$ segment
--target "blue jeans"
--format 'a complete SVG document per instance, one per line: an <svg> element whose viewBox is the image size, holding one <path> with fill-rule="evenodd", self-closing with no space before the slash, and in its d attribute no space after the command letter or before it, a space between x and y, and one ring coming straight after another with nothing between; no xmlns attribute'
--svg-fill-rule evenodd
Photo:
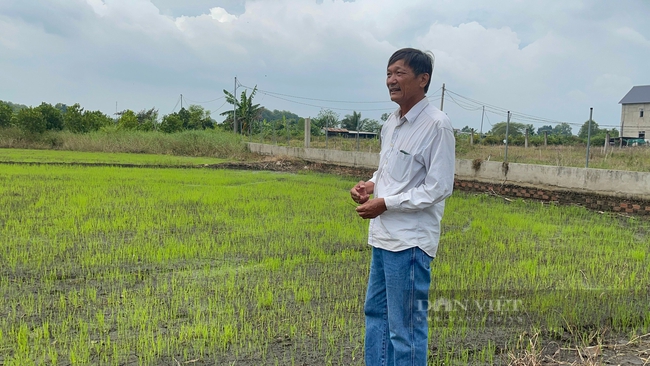
<svg viewBox="0 0 650 366"><path fill-rule="evenodd" d="M428 293L430 285L430 266L432 258L417 247L397 252L393 252L373 247L368 286L364 308L366 329L365 340L365 362L367 366L427 366L428 334L427 312L428 308Z"/></svg>

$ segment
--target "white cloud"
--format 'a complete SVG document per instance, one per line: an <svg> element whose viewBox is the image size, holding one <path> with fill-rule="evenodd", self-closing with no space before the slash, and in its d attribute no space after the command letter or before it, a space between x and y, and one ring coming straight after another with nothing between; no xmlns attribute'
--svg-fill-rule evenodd
<svg viewBox="0 0 650 366"><path fill-rule="evenodd" d="M35 105L42 101L74 103L111 112L117 99L121 107L139 110L157 105L163 115L170 112L181 93L193 100L208 100L220 96L222 88L232 89L234 75L248 86L258 85L260 89L317 99L359 101L387 101L378 105L350 104L298 100L314 107L258 94L262 104L272 109L288 109L305 116L316 116L320 106L341 108L342 115L352 112L344 109L394 109L388 100L384 84L385 64L392 51L407 46L433 50L437 59L432 91L444 82L450 90L488 103L531 114L561 120L584 120L584 110L592 104L605 119L619 119L618 99L633 85L650 84L645 60L650 58L650 42L645 36L650 30L643 11L631 12L630 8L649 8L642 0L631 0L623 4L577 0L559 2L415 0L404 3L387 0L324 1L284 0L222 1L217 8L210 0L179 3L166 0L51 0L39 8L20 2L0 6L0 83L11 86L0 91L0 99ZM459 127L480 123L480 115L461 109L449 100L445 108ZM364 116L378 118L382 111L363 111Z"/></svg>
<svg viewBox="0 0 650 366"><path fill-rule="evenodd" d="M624 40L646 47L650 47L650 40L646 39L641 33L630 27L626 26L620 28L616 30L616 34L620 36Z"/></svg>
<svg viewBox="0 0 650 366"><path fill-rule="evenodd" d="M210 16L214 19L220 22L228 22L233 21L237 19L238 18L234 15L229 14L226 10L220 7L215 7L211 9L210 10Z"/></svg>

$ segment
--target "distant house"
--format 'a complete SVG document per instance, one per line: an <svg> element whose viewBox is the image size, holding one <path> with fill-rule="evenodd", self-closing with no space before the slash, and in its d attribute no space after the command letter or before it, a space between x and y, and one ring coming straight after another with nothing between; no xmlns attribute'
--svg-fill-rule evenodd
<svg viewBox="0 0 650 366"><path fill-rule="evenodd" d="M324 128L325 131L328 137L343 136L347 137L348 133L348 131L347 129L337 128Z"/></svg>
<svg viewBox="0 0 650 366"><path fill-rule="evenodd" d="M328 137L340 136L346 138L356 138L358 133L359 138L377 138L377 133L372 132L356 131L352 131L342 128L326 128L324 129Z"/></svg>
<svg viewBox="0 0 650 366"><path fill-rule="evenodd" d="M619 103L622 104L621 127L621 136L642 139L646 139L650 138L650 116L646 114L650 113L650 84L643 86L634 86L624 97Z"/></svg>

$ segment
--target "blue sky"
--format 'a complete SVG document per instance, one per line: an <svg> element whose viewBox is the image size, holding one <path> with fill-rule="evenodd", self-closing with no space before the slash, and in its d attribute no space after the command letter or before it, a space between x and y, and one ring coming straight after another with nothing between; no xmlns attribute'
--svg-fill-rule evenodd
<svg viewBox="0 0 650 366"><path fill-rule="evenodd" d="M620 125L620 100L634 85L650 85L650 21L650 2L643 0L611 1L607 0L521 1L441 0L409 1L361 0L352 1L330 0L202 0L188 1L166 0L5 0L0 5L0 99L30 105L45 103L80 103L83 107L112 114L116 108L139 110L157 107L162 115L178 109L179 95L184 94L184 103L202 104L218 121L227 106L223 104L223 89L233 90L235 75L242 85L261 89L255 100L270 109L290 110L304 117L315 117L322 108L331 108L342 116L356 110L364 117L375 118L397 106L389 101L385 83L386 60L397 48L412 47L433 51L437 58L429 97L438 107L442 82L453 93L446 96L444 109L457 129L467 125L480 129L482 104L488 105L483 130L489 130L490 124L505 120L505 109L519 112L512 120L539 126L561 122L575 123L574 134L589 115L589 108L594 106L594 119L602 126Z"/></svg>

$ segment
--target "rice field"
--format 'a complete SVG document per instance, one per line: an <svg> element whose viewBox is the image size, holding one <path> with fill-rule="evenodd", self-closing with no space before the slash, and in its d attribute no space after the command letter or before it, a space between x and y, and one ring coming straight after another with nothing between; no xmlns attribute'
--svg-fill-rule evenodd
<svg viewBox="0 0 650 366"><path fill-rule="evenodd" d="M363 365L363 303L371 250L366 244L367 222L357 217L348 193L354 179L310 173L297 174L206 169L151 169L103 167L0 165L0 365ZM497 197L456 193L448 200L440 250L432 265L432 289L427 306L431 322L430 363L436 365L465 364L506 364L508 355L531 347L521 339L534 335L546 341L587 346L615 334L629 338L649 331L648 290L650 286L650 223L645 219L602 215L577 207L545 205L532 201L503 201Z"/></svg>
<svg viewBox="0 0 650 366"><path fill-rule="evenodd" d="M178 167L179 166L191 166L209 164L216 164L225 162L227 159L208 157L178 156L172 155L150 154L117 153L97 152L71 151L36 150L30 149L4 149L0 148L0 162L52 163L65 163L69 164L76 163L101 164L105 165L116 164L148 165Z"/></svg>

